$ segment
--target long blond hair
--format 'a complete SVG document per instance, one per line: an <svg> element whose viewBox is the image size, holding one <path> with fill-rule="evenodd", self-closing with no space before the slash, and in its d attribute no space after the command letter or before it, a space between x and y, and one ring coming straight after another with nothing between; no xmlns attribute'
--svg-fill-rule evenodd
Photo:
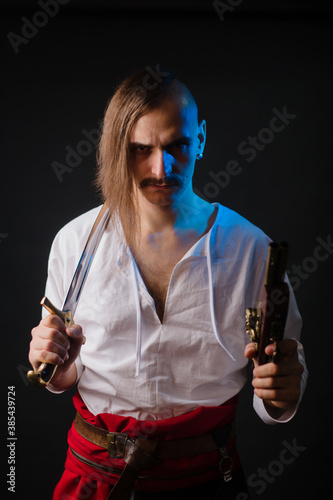
<svg viewBox="0 0 333 500"><path fill-rule="evenodd" d="M137 212L136 195L131 175L129 139L132 128L136 121L149 110L157 106L159 101L167 92L175 78L171 71L164 71L165 77L160 77L153 83L147 84L147 76L151 79L146 69L141 69L129 76L120 84L109 102L105 112L102 131L97 152L97 159L98 169L96 179L96 185L102 195L104 201L108 203L113 221L115 225L120 220L126 239L130 243L138 232L139 216Z"/></svg>

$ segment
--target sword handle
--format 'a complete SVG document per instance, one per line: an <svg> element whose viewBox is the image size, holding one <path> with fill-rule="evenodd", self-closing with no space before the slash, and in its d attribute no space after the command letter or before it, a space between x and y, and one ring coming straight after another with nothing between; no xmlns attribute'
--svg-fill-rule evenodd
<svg viewBox="0 0 333 500"><path fill-rule="evenodd" d="M47 363L42 363L36 371L31 370L27 372L27 377L30 383L36 386L41 388L45 388L51 381L57 369L58 365L55 365ZM47 297L43 297L40 303L47 309L50 314L57 315L64 323L66 327L70 326L74 324L73 316L71 311L62 311L57 308L51 303Z"/></svg>

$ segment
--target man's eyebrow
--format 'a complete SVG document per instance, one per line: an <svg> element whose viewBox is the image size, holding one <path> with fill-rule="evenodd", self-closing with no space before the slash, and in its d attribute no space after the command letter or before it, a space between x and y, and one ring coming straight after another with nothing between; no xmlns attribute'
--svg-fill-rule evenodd
<svg viewBox="0 0 333 500"><path fill-rule="evenodd" d="M140 145L144 145L143 143L135 141L131 141L128 143L132 146L133 144L133 146Z"/></svg>
<svg viewBox="0 0 333 500"><path fill-rule="evenodd" d="M174 139L163 146L165 148L173 146L178 144L179 143L185 143L189 145L191 144L192 140L193 139L189 136L181 136ZM153 148L153 145L135 141L129 143L130 148L143 147L149 148Z"/></svg>
<svg viewBox="0 0 333 500"><path fill-rule="evenodd" d="M185 143L190 144L192 142L192 138L189 136L182 136L173 140L164 147L166 147L175 145L179 143Z"/></svg>
<svg viewBox="0 0 333 500"><path fill-rule="evenodd" d="M139 147L143 147L152 148L153 146L151 145L139 142L130 142L129 145L131 148Z"/></svg>

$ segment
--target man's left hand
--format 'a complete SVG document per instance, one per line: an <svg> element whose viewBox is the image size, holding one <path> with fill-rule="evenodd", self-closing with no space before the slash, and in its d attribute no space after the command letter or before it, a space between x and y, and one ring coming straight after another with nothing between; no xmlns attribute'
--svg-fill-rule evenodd
<svg viewBox="0 0 333 500"><path fill-rule="evenodd" d="M293 339L285 339L278 343L279 360L278 363L270 362L262 365L258 365L254 343L247 344L244 354L249 359L253 359L254 365L252 384L254 388L254 393L265 402L265 404L271 407L277 408L283 411L295 407L299 399L302 374L304 369L302 364L299 361L297 350L297 342ZM272 355L275 348L274 344L271 344L266 347L265 351L268 356Z"/></svg>

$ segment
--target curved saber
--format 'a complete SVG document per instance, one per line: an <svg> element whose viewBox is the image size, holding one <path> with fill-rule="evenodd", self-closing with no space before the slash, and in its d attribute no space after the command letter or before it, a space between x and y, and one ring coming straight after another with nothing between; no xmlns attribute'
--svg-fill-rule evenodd
<svg viewBox="0 0 333 500"><path fill-rule="evenodd" d="M41 304L47 309L50 314L54 314L60 317L67 327L74 324L74 316L79 300L82 291L93 259L105 228L109 220L110 216L108 206L104 204L91 230L78 264L74 274L63 305L62 310L57 309L46 296L41 300ZM27 374L27 378L33 385L44 388L49 384L57 369L57 365L46 363L42 363L36 371L30 370Z"/></svg>

